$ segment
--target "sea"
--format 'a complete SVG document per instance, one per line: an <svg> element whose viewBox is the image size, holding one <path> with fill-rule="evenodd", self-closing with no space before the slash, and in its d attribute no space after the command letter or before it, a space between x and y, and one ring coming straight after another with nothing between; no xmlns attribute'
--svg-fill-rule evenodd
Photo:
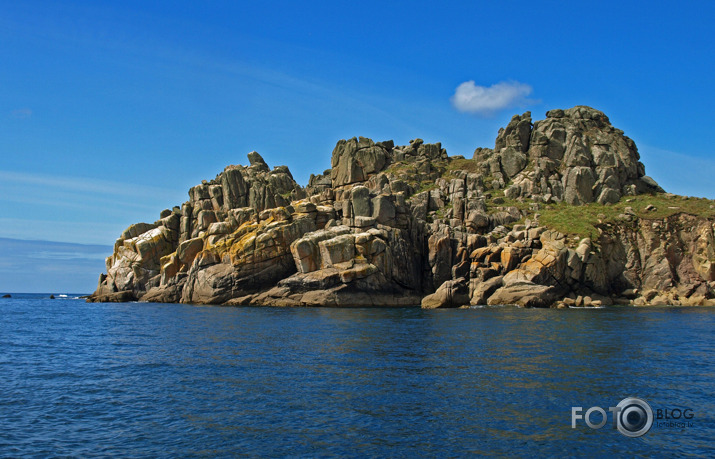
<svg viewBox="0 0 715 459"><path fill-rule="evenodd" d="M46 294L16 294L0 300L0 457L461 457L465 456L538 457L714 457L715 448L715 307L619 307L557 310L492 307L453 310L232 307L142 303L87 303L76 294L56 294L53 300ZM650 409L651 428L639 437L626 436L614 427L612 408L631 396L645 402Z"/></svg>

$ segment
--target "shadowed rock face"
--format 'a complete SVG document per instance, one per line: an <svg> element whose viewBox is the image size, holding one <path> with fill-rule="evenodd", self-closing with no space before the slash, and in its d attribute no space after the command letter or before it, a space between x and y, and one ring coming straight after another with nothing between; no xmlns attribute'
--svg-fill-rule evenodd
<svg viewBox="0 0 715 459"><path fill-rule="evenodd" d="M229 166L214 179L190 188L188 201L171 210L162 210L159 221L132 225L118 239L91 301L142 301L293 306L301 305L458 307L467 304L517 304L522 306L595 305L617 302L704 304L712 302L715 273L712 219L683 214L648 221L630 215L601 225L597 236L575 240L538 223L538 206L562 202L572 205L595 203L608 205L638 194L663 192L646 174L634 143L597 110L580 106L569 109L548 111L547 118L532 124L530 112L514 117L498 134L494 149L477 148L472 159L449 157L440 144L426 144L418 138L403 146L360 138L339 141L332 153L331 169L312 176L306 189L297 184L285 165L271 169L257 152L248 154L249 166Z"/></svg>

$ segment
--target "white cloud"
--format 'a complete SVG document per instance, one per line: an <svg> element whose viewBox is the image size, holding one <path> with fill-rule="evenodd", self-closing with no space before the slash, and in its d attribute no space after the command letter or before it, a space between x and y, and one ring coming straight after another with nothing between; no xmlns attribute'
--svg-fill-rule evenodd
<svg viewBox="0 0 715 459"><path fill-rule="evenodd" d="M515 106L527 102L526 98L532 91L531 86L514 81L500 82L488 87L476 85L474 81L470 80L463 83L458 86L454 94L450 99L453 105L458 111L483 115L487 115L499 110Z"/></svg>

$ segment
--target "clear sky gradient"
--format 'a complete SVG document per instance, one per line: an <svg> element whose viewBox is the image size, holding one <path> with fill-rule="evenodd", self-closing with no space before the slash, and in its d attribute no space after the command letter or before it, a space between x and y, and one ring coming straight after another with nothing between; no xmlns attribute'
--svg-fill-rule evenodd
<svg viewBox="0 0 715 459"><path fill-rule="evenodd" d="M669 192L714 198L711 109L715 104L712 34L715 2L463 2L286 2L8 1L0 0L0 190L3 202L0 237L108 245L132 222L157 220L159 211L185 202L188 188L219 173L228 164L247 163L246 154L257 149L271 166L287 164L300 184L330 166L330 153L338 139L359 135L404 144L417 137L444 144L449 154L470 157L477 146L492 146L499 127L506 125L512 114L531 110L537 120L549 109L588 105L601 110L638 145L647 172Z"/></svg>

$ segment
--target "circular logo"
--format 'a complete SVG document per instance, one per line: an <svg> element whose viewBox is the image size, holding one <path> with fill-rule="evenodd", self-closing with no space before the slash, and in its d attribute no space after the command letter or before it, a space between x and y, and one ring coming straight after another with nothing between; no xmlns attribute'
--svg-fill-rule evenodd
<svg viewBox="0 0 715 459"><path fill-rule="evenodd" d="M621 434L630 437L639 437L647 433L651 428L654 419L652 409L646 401L635 397L628 397L621 401L617 406L620 410L617 415L617 428Z"/></svg>

